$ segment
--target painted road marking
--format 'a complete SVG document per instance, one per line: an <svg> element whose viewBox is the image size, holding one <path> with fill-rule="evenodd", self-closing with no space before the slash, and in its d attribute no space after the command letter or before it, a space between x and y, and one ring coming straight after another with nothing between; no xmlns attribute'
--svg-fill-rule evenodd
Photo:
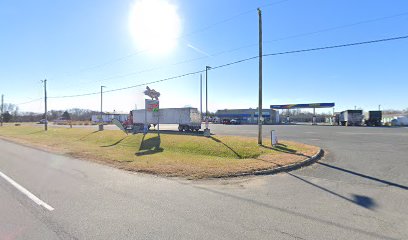
<svg viewBox="0 0 408 240"><path fill-rule="evenodd" d="M39 205L50 211L52 211L55 209L37 197L22 186L6 175L1 172L0 171L0 176L16 188L22 193L32 200L33 201L38 205Z"/></svg>

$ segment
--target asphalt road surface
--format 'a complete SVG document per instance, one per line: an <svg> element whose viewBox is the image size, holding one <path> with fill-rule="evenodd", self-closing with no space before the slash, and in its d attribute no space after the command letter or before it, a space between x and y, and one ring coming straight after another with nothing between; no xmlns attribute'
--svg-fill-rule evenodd
<svg viewBox="0 0 408 240"><path fill-rule="evenodd" d="M325 157L318 163L296 171L269 176L262 176L220 180L190 181L174 178L165 178L128 172L85 161L48 153L1 140L0 147L0 239L189 239L408 239L408 128L380 128L313 126L264 126L264 136L268 137L271 129L275 129L280 139L292 140L321 146L326 151ZM211 125L214 134L256 136L257 126L237 126Z"/></svg>

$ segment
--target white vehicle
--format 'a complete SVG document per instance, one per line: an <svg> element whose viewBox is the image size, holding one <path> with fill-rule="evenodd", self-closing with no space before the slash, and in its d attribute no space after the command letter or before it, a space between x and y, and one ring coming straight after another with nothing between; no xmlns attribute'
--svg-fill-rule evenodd
<svg viewBox="0 0 408 240"><path fill-rule="evenodd" d="M398 116L400 117L397 117L391 121L391 124L394 126L408 126L408 117L402 116Z"/></svg>
<svg viewBox="0 0 408 240"><path fill-rule="evenodd" d="M363 122L364 116L362 110L347 110L342 112L341 111L339 118L341 125L346 126L361 126Z"/></svg>
<svg viewBox="0 0 408 240"><path fill-rule="evenodd" d="M137 110L132 110L132 121L133 125L132 129L140 131L146 123L149 126L153 125L162 124L178 124L178 131L197 131L201 129L201 117L199 111L195 108L163 108L156 112L148 112L143 109Z"/></svg>

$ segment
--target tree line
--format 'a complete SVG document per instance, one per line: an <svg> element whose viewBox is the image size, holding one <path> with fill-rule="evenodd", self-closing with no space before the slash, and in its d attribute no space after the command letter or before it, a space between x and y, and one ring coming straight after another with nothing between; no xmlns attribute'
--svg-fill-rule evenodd
<svg viewBox="0 0 408 240"><path fill-rule="evenodd" d="M26 112L20 112L18 106L10 103L5 103L3 106L3 113L2 117L4 122L37 122L42 119L46 119L44 113ZM52 110L48 111L47 119L50 121L56 120L62 118L67 120L80 121L90 121L93 114L99 114L99 112L92 110L88 109L74 108L66 110Z"/></svg>

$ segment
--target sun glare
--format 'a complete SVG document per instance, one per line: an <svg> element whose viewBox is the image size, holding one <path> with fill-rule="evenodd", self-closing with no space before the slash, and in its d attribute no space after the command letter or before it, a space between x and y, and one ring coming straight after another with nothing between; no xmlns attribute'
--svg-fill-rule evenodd
<svg viewBox="0 0 408 240"><path fill-rule="evenodd" d="M157 54L164 54L170 52L177 45L177 41L180 34L181 28L180 19L178 15L176 7L165 0L137 0L132 7L130 11L129 22L130 31L138 48L142 50L147 50L150 52Z"/></svg>

